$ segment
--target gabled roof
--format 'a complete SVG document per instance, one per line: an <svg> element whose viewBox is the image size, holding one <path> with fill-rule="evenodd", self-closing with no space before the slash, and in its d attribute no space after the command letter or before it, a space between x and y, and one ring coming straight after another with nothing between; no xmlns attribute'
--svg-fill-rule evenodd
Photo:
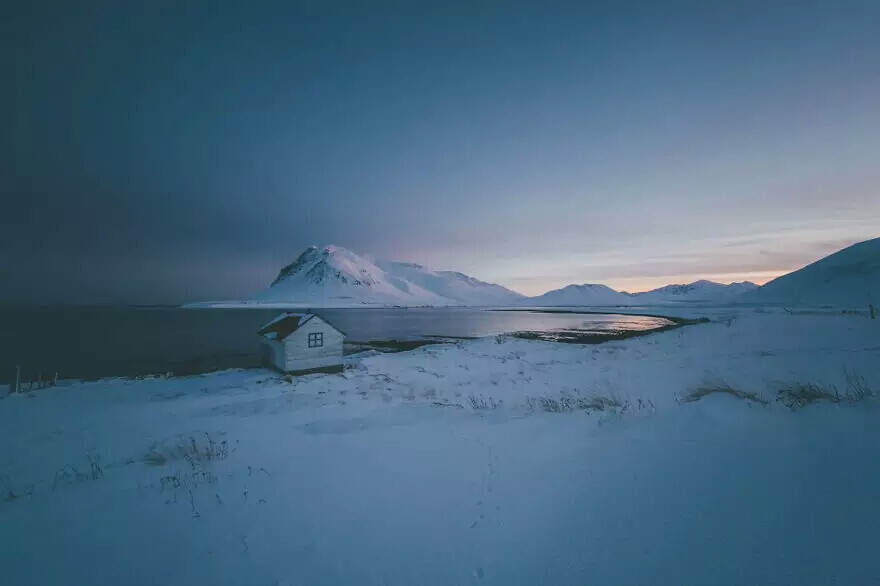
<svg viewBox="0 0 880 586"><path fill-rule="evenodd" d="M280 315L264 325L256 332L260 335L270 339L284 340L296 331L316 315L309 313L299 313L287 312ZM322 321L344 335L343 332L325 320Z"/></svg>
<svg viewBox="0 0 880 586"><path fill-rule="evenodd" d="M304 314L288 312L280 315L263 326L258 330L258 334L271 339L285 339L307 322L315 315L311 314Z"/></svg>

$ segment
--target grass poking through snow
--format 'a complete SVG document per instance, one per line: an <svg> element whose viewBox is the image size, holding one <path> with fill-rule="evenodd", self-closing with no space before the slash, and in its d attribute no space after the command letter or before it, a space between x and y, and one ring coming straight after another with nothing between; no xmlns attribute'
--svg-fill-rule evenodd
<svg viewBox="0 0 880 586"><path fill-rule="evenodd" d="M708 376L697 386L686 393L682 400L686 403L690 403L698 401L710 395L715 394L726 395L738 399L757 403L763 405L768 405L769 401L754 392L747 391L733 387L725 381L717 377Z"/></svg>
<svg viewBox="0 0 880 586"><path fill-rule="evenodd" d="M32 496L34 488L32 484L23 488L17 488L13 487L11 480L7 477L0 475L0 503L12 502L23 497Z"/></svg>
<svg viewBox="0 0 880 586"><path fill-rule="evenodd" d="M626 406L620 399L613 397L608 397L597 394L583 397L579 396L541 397L537 398L529 397L526 404L529 410L540 410L552 413L562 413L578 411L608 411L621 410Z"/></svg>
<svg viewBox="0 0 880 586"><path fill-rule="evenodd" d="M183 439L175 445L154 444L143 458L144 463L156 466L161 466L171 461L183 459L195 467L195 463L226 459L230 453L227 440L218 441L206 432L203 440L197 439L194 435Z"/></svg>
<svg viewBox="0 0 880 586"><path fill-rule="evenodd" d="M494 410L500 407L503 401L495 401L492 397L488 397L471 395L467 399L473 410Z"/></svg>
<svg viewBox="0 0 880 586"><path fill-rule="evenodd" d="M804 407L810 404L824 401L836 404L841 402L841 396L835 385L823 385L815 383L803 383L797 382L795 383L787 384L777 390L777 400L792 409Z"/></svg>
<svg viewBox="0 0 880 586"><path fill-rule="evenodd" d="M853 371L844 368L844 375L847 387L846 398L848 402L858 402L874 396L875 394L863 376Z"/></svg>
<svg viewBox="0 0 880 586"><path fill-rule="evenodd" d="M854 371L844 369L844 377L846 385L846 391L841 393L836 386L831 384L807 383L796 382L791 384L782 384L777 391L777 400L793 410L815 403L825 401L833 404L846 403L855 404L875 396L874 392L864 377Z"/></svg>

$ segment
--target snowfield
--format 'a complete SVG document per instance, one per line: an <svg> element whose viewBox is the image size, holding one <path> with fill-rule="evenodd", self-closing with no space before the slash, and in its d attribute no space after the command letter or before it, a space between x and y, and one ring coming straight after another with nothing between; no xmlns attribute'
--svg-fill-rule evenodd
<svg viewBox="0 0 880 586"><path fill-rule="evenodd" d="M286 378L268 370L228 371L195 377L75 382L0 399L0 564L3 584L268 584L817 584L875 584L880 582L880 402L870 394L880 391L880 322L859 314L728 309L711 312L712 322L619 342L580 346L501 337L422 347L414 352L349 356L344 374Z"/></svg>

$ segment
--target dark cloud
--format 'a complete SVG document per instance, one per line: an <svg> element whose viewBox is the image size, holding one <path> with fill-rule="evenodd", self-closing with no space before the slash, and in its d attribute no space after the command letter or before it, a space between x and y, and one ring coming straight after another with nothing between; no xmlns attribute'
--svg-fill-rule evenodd
<svg viewBox="0 0 880 586"><path fill-rule="evenodd" d="M276 270L309 244L335 243L362 251L471 271L484 278L515 284L575 251L612 255L621 250L668 249L666 259L640 263L622 255L616 265L571 265L558 275L632 276L637 273L771 265L786 260L758 254L756 260L673 256L682 243L722 232L746 237L779 232L766 218L793 215L798 222L827 217L832 208L853 218L876 217L876 173L867 172L879 151L872 101L877 60L876 3L852 3L847 9L796 2L767 5L563 3L559 4L387 3L87 2L20 2L0 20L3 124L0 134L0 302L169 302L248 295L270 281ZM847 234L824 231L818 240L845 240ZM814 235L799 237L806 252Z"/></svg>

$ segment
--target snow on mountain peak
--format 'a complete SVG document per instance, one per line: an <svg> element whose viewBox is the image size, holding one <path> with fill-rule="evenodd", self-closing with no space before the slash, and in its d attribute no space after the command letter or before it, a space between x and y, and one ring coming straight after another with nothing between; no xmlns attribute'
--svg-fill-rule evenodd
<svg viewBox="0 0 880 586"><path fill-rule="evenodd" d="M523 296L500 286L483 282L461 273L446 271L435 271L414 263L373 260L336 245L327 245L321 249L311 246L301 253L294 262L284 267L268 289L259 296L260 300L323 306L362 304L401 305L506 305L518 300Z"/></svg>
<svg viewBox="0 0 880 586"><path fill-rule="evenodd" d="M528 298L499 285L484 282L457 271L435 271L417 263L377 260L359 255L340 246L308 247L291 263L283 268L267 290L258 297L262 300L316 306L375 304L384 305L461 305L484 306L522 305L539 306L598 306L655 305L687 303L767 303L860 306L880 302L880 237L846 248L792 273L778 278L761 287L747 281L722 284L703 279L687 284L674 284L639 293L620 292L601 284L574 284L534 297Z"/></svg>
<svg viewBox="0 0 880 586"><path fill-rule="evenodd" d="M602 284L569 285L560 289L554 290L528 300L530 305L541 306L616 306L679 303L684 302L728 302L745 291L758 287L750 282L734 283L727 285L706 280L699 280L692 283L667 285L650 291L635 293L620 292Z"/></svg>
<svg viewBox="0 0 880 586"><path fill-rule="evenodd" d="M600 306L608 306L625 305L631 302L628 294L616 291L604 285L598 284L573 284L559 289L550 291L542 295L528 299L528 304L536 306L589 306L593 305Z"/></svg>
<svg viewBox="0 0 880 586"><path fill-rule="evenodd" d="M664 286L650 291L633 294L633 298L641 303L690 302L727 302L749 290L757 288L755 284L747 281L743 282L724 284L702 279L688 284L677 284Z"/></svg>

